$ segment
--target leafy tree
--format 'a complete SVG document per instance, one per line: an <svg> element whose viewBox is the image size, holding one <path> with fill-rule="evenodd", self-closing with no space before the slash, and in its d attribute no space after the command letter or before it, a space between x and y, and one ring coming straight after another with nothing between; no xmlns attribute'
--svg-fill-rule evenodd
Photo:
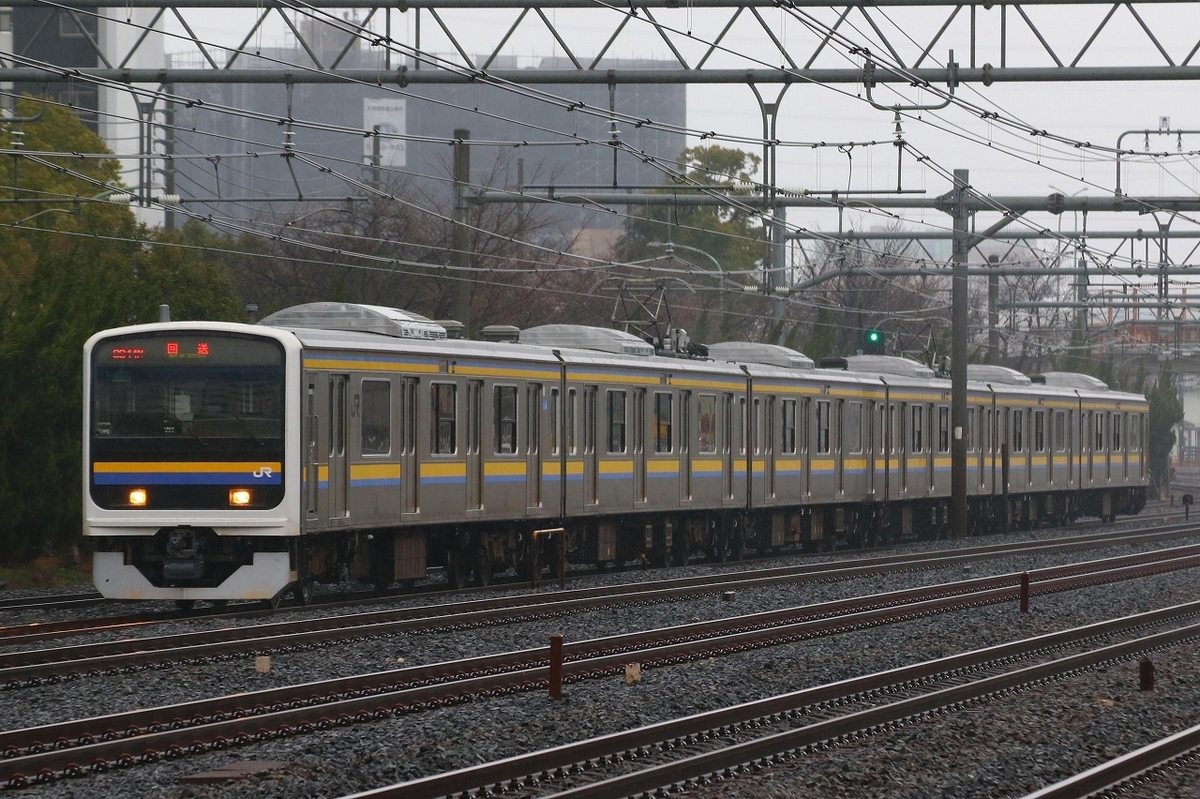
<svg viewBox="0 0 1200 799"><path fill-rule="evenodd" d="M120 188L118 163L111 159L81 159L69 153L106 153L103 142L65 109L24 99L17 108L20 118L41 114L33 122L13 123L1 135L10 139L19 123L26 150L65 154L14 158L12 188L0 194L0 383L0 508L0 561L12 564L77 541L81 526L81 461L82 343L97 330L126 324L156 320L159 303L172 303L178 317L228 318L239 305L222 270L205 260L201 251L164 247L182 243L186 236L166 237L139 225L128 207L102 202L104 195Z"/></svg>
<svg viewBox="0 0 1200 799"><path fill-rule="evenodd" d="M750 335L747 328L760 318L754 298L745 298L729 291L729 282L716 283L712 274L719 270L730 283L751 284L757 280L765 249L759 216L746 206L690 205L671 203L671 194L696 196L696 186L717 187L726 192L744 190L748 199L753 197L752 183L761 161L758 156L736 149L710 145L685 149L680 157L681 167L675 188L662 188L663 203L635 211L614 254L615 261L658 264L667 269L695 271L696 277L686 277L699 291L693 315L676 314L692 331L695 341L722 340ZM718 317L715 325L710 321L713 315ZM675 244L673 249L662 245Z"/></svg>
<svg viewBox="0 0 1200 799"><path fill-rule="evenodd" d="M1173 373L1164 367L1153 385L1144 391L1149 404L1147 454L1152 488L1161 489L1169 484L1169 455L1176 442L1175 426L1184 418L1184 410L1177 391Z"/></svg>

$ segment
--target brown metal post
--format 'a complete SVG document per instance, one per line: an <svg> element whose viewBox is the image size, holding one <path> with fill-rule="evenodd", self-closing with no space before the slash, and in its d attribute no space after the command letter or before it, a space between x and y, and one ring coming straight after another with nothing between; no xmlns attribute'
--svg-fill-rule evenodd
<svg viewBox="0 0 1200 799"><path fill-rule="evenodd" d="M1023 572L1021 576L1020 587L1020 608L1022 613L1029 613L1030 579L1028 572Z"/></svg>
<svg viewBox="0 0 1200 799"><path fill-rule="evenodd" d="M563 635L554 633L550 638L549 677L549 698L554 699L562 699L562 670L563 648Z"/></svg>
<svg viewBox="0 0 1200 799"><path fill-rule="evenodd" d="M1142 658L1139 663L1139 690L1144 691L1154 691L1154 666L1152 661L1148 658Z"/></svg>

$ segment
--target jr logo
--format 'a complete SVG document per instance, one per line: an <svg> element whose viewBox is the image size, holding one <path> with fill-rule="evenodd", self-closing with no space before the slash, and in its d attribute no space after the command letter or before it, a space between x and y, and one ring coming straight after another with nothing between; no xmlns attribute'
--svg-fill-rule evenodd
<svg viewBox="0 0 1200 799"><path fill-rule="evenodd" d="M261 466L253 472L253 477L258 478L268 478L272 476L272 468L267 466Z"/></svg>

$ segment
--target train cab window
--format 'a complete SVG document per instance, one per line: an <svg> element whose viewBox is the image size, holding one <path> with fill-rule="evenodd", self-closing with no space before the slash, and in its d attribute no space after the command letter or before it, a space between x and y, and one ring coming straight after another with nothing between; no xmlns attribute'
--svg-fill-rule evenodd
<svg viewBox="0 0 1200 799"><path fill-rule="evenodd" d="M627 427L626 414L626 391L609 390L607 394L607 418L608 442L607 449L608 453L626 453L626 431Z"/></svg>
<svg viewBox="0 0 1200 799"><path fill-rule="evenodd" d="M781 433L781 450L783 454L796 454L797 450L796 423L796 399L783 399L782 404Z"/></svg>
<svg viewBox="0 0 1200 799"><path fill-rule="evenodd" d="M361 455L387 455L391 449L391 383L384 380L363 380L361 386Z"/></svg>
<svg viewBox="0 0 1200 799"><path fill-rule="evenodd" d="M1111 449L1118 452L1121 448L1122 434L1122 423L1125 417L1120 413L1112 413L1112 426Z"/></svg>
<svg viewBox="0 0 1200 799"><path fill-rule="evenodd" d="M698 414L699 430L698 451L702 453L713 453L717 451L717 428L716 395L701 394L698 399Z"/></svg>
<svg viewBox="0 0 1200 799"><path fill-rule="evenodd" d="M946 453L950 451L950 408L947 406L938 406L938 421L937 440L939 453Z"/></svg>
<svg viewBox="0 0 1200 799"><path fill-rule="evenodd" d="M911 452L916 453L923 452L923 423L924 415L923 413L924 407L918 404L911 405L911 435L910 439L911 447Z"/></svg>
<svg viewBox="0 0 1200 799"><path fill-rule="evenodd" d="M433 454L455 454L457 450L457 422L456 418L457 410L456 396L457 386L453 384L433 383L431 387L431 401L433 413L431 415L431 450Z"/></svg>
<svg viewBox="0 0 1200 799"><path fill-rule="evenodd" d="M816 450L817 454L829 453L831 449L831 410L829 401L817 401L816 406Z"/></svg>
<svg viewBox="0 0 1200 799"><path fill-rule="evenodd" d="M846 405L844 433L845 437L844 450L850 453L861 453L863 449L863 404L859 402L851 402Z"/></svg>
<svg viewBox="0 0 1200 799"><path fill-rule="evenodd" d="M1033 413L1033 451L1038 452L1045 452L1045 411L1036 409Z"/></svg>
<svg viewBox="0 0 1200 799"><path fill-rule="evenodd" d="M1024 411L1020 409L1014 409L1011 415L1012 439L1012 452L1016 453L1024 451Z"/></svg>
<svg viewBox="0 0 1200 799"><path fill-rule="evenodd" d="M673 451L672 428L672 395L668 393L655 393L654 398L655 426L655 453L669 453Z"/></svg>
<svg viewBox="0 0 1200 799"><path fill-rule="evenodd" d="M513 386L495 386L494 391L493 411L494 415L494 453L499 454L514 454L517 450L517 388Z"/></svg>
<svg viewBox="0 0 1200 799"><path fill-rule="evenodd" d="M1054 428L1053 432L1054 444L1054 451L1063 453L1066 449L1066 442L1067 424L1065 411L1059 410L1054 412Z"/></svg>
<svg viewBox="0 0 1200 799"><path fill-rule="evenodd" d="M1095 431L1095 451L1102 451L1104 448L1104 434L1105 428L1103 412L1096 412L1095 417L1094 429Z"/></svg>

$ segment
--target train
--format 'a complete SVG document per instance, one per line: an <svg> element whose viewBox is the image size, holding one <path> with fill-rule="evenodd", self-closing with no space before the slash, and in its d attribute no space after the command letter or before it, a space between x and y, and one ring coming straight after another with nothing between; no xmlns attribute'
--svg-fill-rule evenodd
<svg viewBox="0 0 1200 799"><path fill-rule="evenodd" d="M725 342L699 347L675 330L656 346L624 331L567 324L504 330L493 340L448 337L447 326L404 310L328 301L287 308L254 324L176 321L120 327L92 335L84 347L83 507L97 590L109 598L173 600L185 609L199 601L262 600L273 605L288 595L311 602L314 583L350 579L386 586L412 584L440 566L450 585L486 584L503 571L529 577L550 561L618 568L636 562L665 566L702 558L717 561L790 548L813 551L950 535L951 435L966 436L970 535L1094 516L1106 521L1142 510L1147 491L1147 401L1083 374L1053 372L1031 377L1001 366L969 365L966 430L951 432L951 384L945 373L903 357L858 354L817 364L797 351L771 344Z"/></svg>

